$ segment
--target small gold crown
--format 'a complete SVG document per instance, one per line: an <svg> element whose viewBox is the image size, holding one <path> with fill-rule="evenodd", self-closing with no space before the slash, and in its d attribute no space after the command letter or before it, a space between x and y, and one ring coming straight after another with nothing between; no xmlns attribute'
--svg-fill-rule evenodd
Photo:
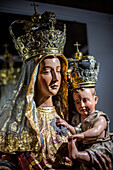
<svg viewBox="0 0 113 170"><path fill-rule="evenodd" d="M21 58L25 61L30 58L33 57L37 56L38 54L51 53L59 54L63 54L64 47L66 40L66 28L65 24L62 32L60 29L55 29L56 25L56 16L54 13L50 12L45 12L45 13L41 15L35 12L31 19L31 21L23 20L17 20L12 23L9 28L11 36L12 36L15 47L17 50ZM19 30L19 32L16 32L16 30Z"/></svg>
<svg viewBox="0 0 113 170"><path fill-rule="evenodd" d="M98 80L98 76L100 64L98 63L97 65L95 58L92 56L86 55L88 56L83 56L82 57L81 52L77 51L79 52L75 53L75 58L68 59L69 64L69 68L67 72L68 79L69 83L70 86L75 89L75 88L88 87L95 87L97 80ZM78 44L76 44L77 46L78 49ZM80 56L79 54L80 52Z"/></svg>

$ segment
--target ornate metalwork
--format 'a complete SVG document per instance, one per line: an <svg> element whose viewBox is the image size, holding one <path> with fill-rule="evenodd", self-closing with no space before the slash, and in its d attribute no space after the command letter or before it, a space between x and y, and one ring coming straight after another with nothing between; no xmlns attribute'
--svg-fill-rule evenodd
<svg viewBox="0 0 113 170"><path fill-rule="evenodd" d="M79 48L77 51L77 53L75 53L75 58L68 59L69 63L69 68L67 72L68 79L69 81L69 85L71 85L75 90L75 88L86 87L95 87L96 83L98 79L98 76L100 64L95 62L97 61L95 59L93 56L86 55L88 56L83 56L81 52L79 52ZM78 48L78 44L75 45L77 45L77 49Z"/></svg>
<svg viewBox="0 0 113 170"><path fill-rule="evenodd" d="M25 61L30 58L33 57L34 57L40 54L48 53L63 54L64 47L66 40L66 28L65 24L64 27L63 31L60 30L55 28L56 20L56 16L54 13L50 12L45 12L44 14L40 15L36 13L32 16L32 20L31 21L21 20L16 20L9 28L11 36L12 34L14 45L15 43L15 48L16 48L20 56L22 57L23 61ZM14 29L14 25L21 27L21 35L16 35L16 30Z"/></svg>

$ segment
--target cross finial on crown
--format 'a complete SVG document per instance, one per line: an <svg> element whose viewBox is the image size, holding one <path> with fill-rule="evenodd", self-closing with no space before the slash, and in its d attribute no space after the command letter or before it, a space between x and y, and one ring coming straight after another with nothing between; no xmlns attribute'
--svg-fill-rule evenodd
<svg viewBox="0 0 113 170"><path fill-rule="evenodd" d="M79 52L79 48L78 47L82 45L80 43L79 45L77 41L76 44L73 45L76 46L77 52Z"/></svg>
<svg viewBox="0 0 113 170"><path fill-rule="evenodd" d="M34 7L34 13L31 18L32 20L32 22L38 22L41 17L41 15L37 13L36 9L37 8L35 7L40 5L36 5L35 3L34 3L30 5Z"/></svg>
<svg viewBox="0 0 113 170"><path fill-rule="evenodd" d="M30 5L34 7L35 14L36 12L37 14L36 10L36 6L38 6L40 5L36 5L34 2L33 4Z"/></svg>
<svg viewBox="0 0 113 170"><path fill-rule="evenodd" d="M79 48L78 47L82 45L80 43L79 45L77 41L76 44L73 45L76 46L77 49L76 50L77 52L75 54L75 58L80 60L82 58L82 54L83 53L79 52Z"/></svg>

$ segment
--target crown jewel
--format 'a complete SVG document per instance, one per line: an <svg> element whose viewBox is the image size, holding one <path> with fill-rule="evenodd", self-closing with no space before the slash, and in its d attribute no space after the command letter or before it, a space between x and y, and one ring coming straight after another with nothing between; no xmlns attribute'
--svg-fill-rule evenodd
<svg viewBox="0 0 113 170"><path fill-rule="evenodd" d="M69 68L67 72L68 80L69 80L69 84L75 89L75 88L86 87L95 87L96 83L98 79L99 67L100 66L99 63L97 65L95 58L92 56L86 55L88 56L82 56L80 52L80 56L79 53L75 53L75 58L68 59L69 63Z"/></svg>
<svg viewBox="0 0 113 170"><path fill-rule="evenodd" d="M14 22L12 24L9 28L11 36L12 36L15 47L22 58L23 60L24 61L39 54L48 53L52 53L63 54L64 47L66 40L66 29L65 24L63 31L58 29L56 29L56 16L54 13L50 12L45 12L45 13L41 15L37 13L34 14L31 21L23 20L17 20ZM16 30L19 30L19 32L16 32Z"/></svg>

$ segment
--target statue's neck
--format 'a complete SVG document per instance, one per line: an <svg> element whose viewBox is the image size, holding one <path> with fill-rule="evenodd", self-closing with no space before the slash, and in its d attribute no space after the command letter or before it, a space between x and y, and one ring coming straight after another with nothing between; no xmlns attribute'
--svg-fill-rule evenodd
<svg viewBox="0 0 113 170"><path fill-rule="evenodd" d="M53 101L52 96L48 97L46 97L38 96L36 99L36 106L47 106L45 107L53 106Z"/></svg>

